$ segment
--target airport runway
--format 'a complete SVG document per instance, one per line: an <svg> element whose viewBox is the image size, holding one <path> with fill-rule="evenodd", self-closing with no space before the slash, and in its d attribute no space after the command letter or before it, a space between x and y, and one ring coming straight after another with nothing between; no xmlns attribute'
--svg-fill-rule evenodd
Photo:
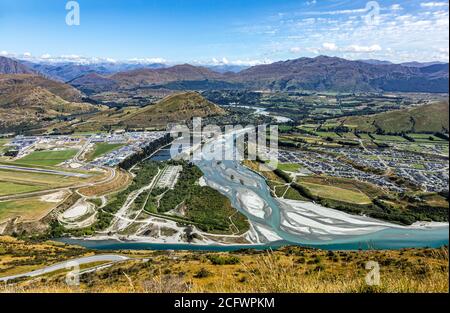
<svg viewBox="0 0 450 313"><path fill-rule="evenodd" d="M90 175L79 173L69 172L54 170L38 168L33 168L23 167L11 165L0 165L0 169L19 171L30 172L42 173L47 174L64 176L75 177L84 178L88 178L89 176Z"/></svg>

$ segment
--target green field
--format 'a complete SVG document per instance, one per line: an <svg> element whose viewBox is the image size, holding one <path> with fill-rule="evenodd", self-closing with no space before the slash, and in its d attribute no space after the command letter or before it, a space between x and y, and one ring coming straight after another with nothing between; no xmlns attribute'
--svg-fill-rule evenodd
<svg viewBox="0 0 450 313"><path fill-rule="evenodd" d="M340 136L333 132L329 132L319 131L314 133L317 134L315 135L325 138L329 137L332 138L337 138L335 139L341 138Z"/></svg>
<svg viewBox="0 0 450 313"><path fill-rule="evenodd" d="M400 136L383 135L373 134L372 136L378 140L382 141L386 141L401 142L407 141L406 139Z"/></svg>
<svg viewBox="0 0 450 313"><path fill-rule="evenodd" d="M31 172L8 170L0 169L0 181L4 183L9 183L33 186L42 190L50 189L60 187L64 187L69 186L86 181L86 179L75 177L67 177L59 175L55 175L43 173ZM2 187L0 187L0 192L4 192L13 186L5 185Z"/></svg>
<svg viewBox="0 0 450 313"><path fill-rule="evenodd" d="M361 139L370 140L371 140L371 136L370 138L369 134L364 133L360 133L359 136Z"/></svg>
<svg viewBox="0 0 450 313"><path fill-rule="evenodd" d="M385 133L418 132L441 132L449 127L449 107L448 100L430 104L397 110L389 111L372 115L360 116L351 116L338 119L338 121L347 124L356 125L358 130L375 133L378 129Z"/></svg>
<svg viewBox="0 0 450 313"><path fill-rule="evenodd" d="M413 138L416 142L424 142L439 143L443 143L447 142L447 141L441 138L435 136L431 134L410 134L409 136Z"/></svg>
<svg viewBox="0 0 450 313"><path fill-rule="evenodd" d="M305 187L314 195L322 198L345 202L349 203L360 204L367 204L371 203L370 198L365 194L361 192L339 188L334 186L324 185L311 183L301 182L301 184Z"/></svg>
<svg viewBox="0 0 450 313"><path fill-rule="evenodd" d="M10 195L15 194L26 193L46 189L42 186L27 184L17 183L4 181L0 181L0 196Z"/></svg>
<svg viewBox="0 0 450 313"><path fill-rule="evenodd" d="M55 203L45 202L41 201L36 198L32 199L26 199L0 202L0 221L5 220L11 218L20 217L25 220L33 220L38 219L44 216L51 209L55 206Z"/></svg>
<svg viewBox="0 0 450 313"><path fill-rule="evenodd" d="M344 133L340 134L343 135L341 136L347 139L353 139L351 140L358 139L358 138L355 134L351 132L346 132L348 133Z"/></svg>
<svg viewBox="0 0 450 313"><path fill-rule="evenodd" d="M298 164L294 163L279 163L277 168L283 171L292 172L296 172L302 167Z"/></svg>
<svg viewBox="0 0 450 313"><path fill-rule="evenodd" d="M56 165L65 161L71 158L76 155L77 151L76 149L66 149L68 150L46 151L36 151L22 158L15 161L14 163L26 164L31 165L38 165L49 166Z"/></svg>
<svg viewBox="0 0 450 313"><path fill-rule="evenodd" d="M316 129L321 125L317 124L302 124L304 125L300 125L296 128L312 131Z"/></svg>
<svg viewBox="0 0 450 313"><path fill-rule="evenodd" d="M6 145L9 141L9 139L0 139L0 153L4 151L7 147L5 147L5 143Z"/></svg>
<svg viewBox="0 0 450 313"><path fill-rule="evenodd" d="M100 156L104 154L106 154L123 146L123 144L117 144L101 143L97 143L94 150L87 158L88 161L91 161Z"/></svg>

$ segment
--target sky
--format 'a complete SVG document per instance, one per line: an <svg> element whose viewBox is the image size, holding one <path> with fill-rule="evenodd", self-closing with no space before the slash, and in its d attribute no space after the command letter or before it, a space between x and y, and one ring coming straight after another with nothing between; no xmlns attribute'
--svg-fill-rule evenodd
<svg viewBox="0 0 450 313"><path fill-rule="evenodd" d="M65 18L74 11L65 7L69 0L0 0L0 55L32 60L89 62L94 61L127 61L231 65L252 65L302 57L314 57L320 55L336 56L351 59L371 59L388 60L397 63L411 61L449 61L449 1L406 0L382 1L338 0L116 0L78 0L79 10L79 25L68 25Z"/></svg>

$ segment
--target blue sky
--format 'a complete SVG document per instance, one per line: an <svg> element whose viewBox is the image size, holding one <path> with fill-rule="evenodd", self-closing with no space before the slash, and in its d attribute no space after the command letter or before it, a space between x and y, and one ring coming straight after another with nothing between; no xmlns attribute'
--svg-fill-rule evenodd
<svg viewBox="0 0 450 313"><path fill-rule="evenodd" d="M447 1L408 0L398 1L295 0L104 0L78 0L80 7L80 26L66 26L66 0L0 0L0 55L4 55L33 60L78 60L85 61L94 59L163 61L168 63L237 64L251 65L306 56L313 57L322 54L355 59L366 59L373 58L399 62L415 60L420 61L448 61L449 27L449 7Z"/></svg>

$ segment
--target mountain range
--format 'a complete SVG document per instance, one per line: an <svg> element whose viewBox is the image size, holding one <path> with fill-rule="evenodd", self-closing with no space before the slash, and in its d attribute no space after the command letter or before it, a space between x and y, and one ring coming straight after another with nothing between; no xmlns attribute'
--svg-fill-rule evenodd
<svg viewBox="0 0 450 313"><path fill-rule="evenodd" d="M334 91L343 92L376 91L423 92L448 92L448 64L436 65L421 68L392 64L383 64L377 65L356 61L351 61L334 57L319 56L315 58L303 58L278 62L267 65L260 65L244 70L232 78L256 89L265 88L272 90L299 90Z"/></svg>
<svg viewBox="0 0 450 313"><path fill-rule="evenodd" d="M22 63L12 59L6 57L0 56L0 74L32 74L37 73L29 67Z"/></svg>
<svg viewBox="0 0 450 313"><path fill-rule="evenodd" d="M219 73L206 67L184 64L168 67L159 64L149 65L144 68L133 68L129 70L114 72L114 66L62 64L58 65L32 64L0 56L0 112L2 129L33 128L51 124L52 119L64 120L82 114L97 112L105 109L92 96L103 95L124 98L125 108L130 99L141 98L144 111L121 118L114 115L114 119L119 121L125 126L145 126L141 119L151 120L153 125L171 121L166 115L176 115L180 119L191 116L191 111L206 116L222 113L212 107L213 103L207 103L196 94L185 94L182 99L174 98L180 104L174 112L161 109L161 104L149 106L153 101L147 99L146 93L159 90L168 95L177 91L198 91L212 89L235 89L281 91L387 92L433 92L448 93L448 64L438 63L409 66L402 65L362 61L351 61L334 57L321 56L314 58L303 58L255 66L236 72ZM191 101L198 101L201 105L193 108ZM65 83L61 81L74 76L77 76ZM162 105L169 103L163 100Z"/></svg>
<svg viewBox="0 0 450 313"><path fill-rule="evenodd" d="M107 63L105 62L89 64L79 64L67 62L59 63L35 63L27 61L19 61L24 65L25 65L34 71L46 77L64 82L67 82L80 76L95 73L103 75L111 75L118 72L134 70L135 69L150 68L154 69L158 68L167 67L163 64L159 63L141 64L143 63Z"/></svg>
<svg viewBox="0 0 450 313"><path fill-rule="evenodd" d="M98 111L103 107L83 102L83 96L81 92L69 85L48 79L39 75L33 74L4 74L0 76L0 129L4 130L27 129L41 127L52 122L56 118L64 118L72 115Z"/></svg>
<svg viewBox="0 0 450 313"><path fill-rule="evenodd" d="M178 65L169 68L149 69L139 69L116 73L112 75L100 75L95 78L88 76L87 85L85 75L68 82L78 88L95 92L108 90L106 84L114 88L124 89L137 88L173 88L173 82L183 83L184 88L189 90L220 89L216 86L227 86L223 89L242 88L256 90L285 91L304 90L315 91L358 92L394 92L448 92L448 64L436 64L420 67L414 67L395 64L370 64L365 62L353 61L332 57L321 56L314 58L303 58L250 67L237 73L231 72L219 73L205 67L193 66L188 64Z"/></svg>
<svg viewBox="0 0 450 313"><path fill-rule="evenodd" d="M215 71L210 68L185 64L167 67L163 64L140 65L136 64L100 64L82 65L66 63L62 64L32 64L5 58L0 58L0 73L38 73L49 78L64 81L89 94L107 91L126 90L140 88L157 88L180 89L180 83L183 89L191 90L243 88L257 90L286 91L300 90L317 91L356 92L448 92L448 84L449 68L448 63L433 62L429 63L420 63L416 62L401 64L393 64L389 62L373 60L352 61L335 57L320 56L315 58L303 58L250 67L237 72L231 72Z"/></svg>

